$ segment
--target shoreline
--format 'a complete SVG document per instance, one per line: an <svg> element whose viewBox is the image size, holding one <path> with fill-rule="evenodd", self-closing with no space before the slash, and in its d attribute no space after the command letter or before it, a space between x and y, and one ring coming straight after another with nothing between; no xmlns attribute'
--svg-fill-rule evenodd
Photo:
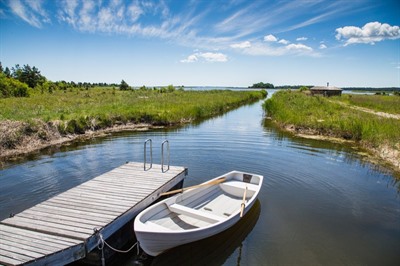
<svg viewBox="0 0 400 266"><path fill-rule="evenodd" d="M66 145L69 143L80 140L87 140L108 135L113 133L117 133L127 131L146 131L154 129L159 129L166 128L166 126L159 126L146 123L138 123L140 124L131 123L116 125L102 129L96 130L88 130L81 134L74 134L62 135L52 127L43 123L42 128L38 130L37 134L27 135L22 136L19 143L12 149L1 149L0 158L0 168L4 162L5 163L40 151L44 149L54 147ZM14 128L18 128L22 124L20 121L20 125L16 125L16 123L8 121L10 123L14 124ZM39 136L42 134L46 134L47 138L45 139ZM48 131L43 131L44 127Z"/></svg>
<svg viewBox="0 0 400 266"><path fill-rule="evenodd" d="M141 131L146 131L156 129L160 129L175 126L177 124L172 124L168 126L153 125L149 123L131 123L114 125L106 128L95 130L88 130L81 134L75 134L61 135L56 128L55 124L42 122L39 128L35 134L25 134L18 140L18 144L12 149L0 149L0 167L7 163L19 158L21 158L40 151L47 148L62 146L75 141L86 140L106 136L113 133ZM272 121L281 129L298 137L309 139L329 141L336 143L348 143L355 144L369 153L364 155L371 162L378 165L383 163L387 165L395 171L400 173L400 147L397 149L385 145L375 148L368 145L351 140L347 140L343 138L324 132L315 129L298 127L292 124L286 125L280 123L270 118L265 118ZM0 122L0 127L8 127L18 131L22 127L26 126L26 123L13 121L6 121L6 125ZM190 121L182 121L180 125L185 124Z"/></svg>
<svg viewBox="0 0 400 266"><path fill-rule="evenodd" d="M351 140L347 140L343 138L333 135L327 134L318 130L307 128L298 127L292 124L287 125L283 125L277 121L270 119L280 128L285 131L289 132L298 137L309 139L319 140L323 140L338 143L348 143L355 144L369 153L367 154L362 153L366 158L370 162L378 165L383 163L388 166L393 170L400 173L400 145L397 145L395 149L387 145L381 145L377 148L372 147L366 143L358 142Z"/></svg>

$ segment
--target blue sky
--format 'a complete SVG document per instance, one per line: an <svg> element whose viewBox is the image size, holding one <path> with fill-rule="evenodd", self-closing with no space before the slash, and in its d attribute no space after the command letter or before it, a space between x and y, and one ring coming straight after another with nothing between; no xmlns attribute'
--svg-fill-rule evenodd
<svg viewBox="0 0 400 266"><path fill-rule="evenodd" d="M255 1L235 0L169 0L153 1L135 0L131 1L115 0L108 1L94 0L0 0L0 60L4 68L27 64L37 67L45 77L53 81L63 80L70 81L119 83L123 79L131 86L183 85L188 86L247 86L261 81L281 85L325 85L327 81L332 85L340 87L375 87L400 86L400 2L389 0L380 1L362 0L309 0L287 1L265 0Z"/></svg>

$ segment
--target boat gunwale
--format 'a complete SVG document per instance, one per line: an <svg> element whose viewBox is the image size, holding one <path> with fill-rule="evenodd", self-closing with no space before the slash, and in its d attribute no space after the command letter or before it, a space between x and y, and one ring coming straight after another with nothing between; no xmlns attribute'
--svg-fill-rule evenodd
<svg viewBox="0 0 400 266"><path fill-rule="evenodd" d="M142 220L143 215L153 211L157 211L159 213L164 211L168 211L171 213L175 213L169 210L168 206L174 204L179 204L176 200L183 195L191 193L190 194L197 195L199 190L203 190L207 191L211 187L200 187L192 190L188 190L184 192L166 199L155 204L138 214L138 215L135 219L134 225L135 232L137 229L142 233L170 235L177 234L182 235L194 233L198 231L204 231L211 228L216 227L221 224L225 223L236 218L240 218L240 208L229 215L231 216L222 217L220 221L204 226L189 229L173 230L167 227L160 225L155 228L150 226L145 223L148 221L154 223L150 218L144 222ZM257 186L257 190L247 190L254 192L245 203L244 215L249 210L254 203L257 198L262 186L263 182L263 176L256 174L234 170L223 175L214 178L205 182L211 182L214 180L219 179L225 177L233 176L237 174L246 174L258 177L258 184L253 183L249 182L248 184L255 186ZM165 209L157 210L161 205L165 205ZM225 183L226 182L221 182L217 187ZM241 181L237 182L247 183L248 182ZM165 228L165 231L161 229L161 227ZM186 205L182 205L189 208L191 208ZM230 182L230 179L225 180ZM155 215L156 214L152 214L151 217ZM237 181L233 178L232 180ZM205 194L209 193L211 190ZM138 229L138 225L140 226ZM192 209L196 210L195 208Z"/></svg>

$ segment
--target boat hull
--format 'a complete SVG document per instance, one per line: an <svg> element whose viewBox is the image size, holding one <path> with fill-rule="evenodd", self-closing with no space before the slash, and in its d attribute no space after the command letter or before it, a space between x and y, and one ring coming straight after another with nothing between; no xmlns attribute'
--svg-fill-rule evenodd
<svg viewBox="0 0 400 266"><path fill-rule="evenodd" d="M207 238L222 232L237 223L241 218L241 211L242 197L246 198L242 215L248 212L253 205L260 189L263 177L256 175L234 171L216 178L212 180L215 180L222 177L226 179L226 183L222 183L215 186L197 188L164 200L150 207L139 214L136 218L134 224L135 234L141 248L149 255L156 256L172 248L185 244ZM238 183L237 176L253 176L253 183ZM227 186L234 183L236 187ZM240 186L247 189L245 194L244 191ZM252 188L247 190L248 186Z"/></svg>

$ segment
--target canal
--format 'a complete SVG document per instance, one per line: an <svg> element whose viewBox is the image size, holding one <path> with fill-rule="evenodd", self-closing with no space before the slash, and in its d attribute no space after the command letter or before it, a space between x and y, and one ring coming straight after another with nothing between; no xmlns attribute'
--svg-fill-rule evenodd
<svg viewBox="0 0 400 266"><path fill-rule="evenodd" d="M0 171L0 220L25 209L129 161L143 161L143 142L150 137L153 141L153 155L155 164L161 161L161 142L166 139L170 141L171 164L189 168L189 174L185 181L185 186L194 185L232 170L253 172L264 176L264 183L257 203L248 215L232 229L209 239L180 247L146 262L152 265L341 265L400 265L400 208L399 185L390 171L373 165L365 161L355 148L347 144L338 144L322 141L297 138L277 130L270 121L264 120L261 101L232 111L216 118L174 129L121 133L42 152L23 161L13 163ZM124 258L125 265L135 265L134 256Z"/></svg>

